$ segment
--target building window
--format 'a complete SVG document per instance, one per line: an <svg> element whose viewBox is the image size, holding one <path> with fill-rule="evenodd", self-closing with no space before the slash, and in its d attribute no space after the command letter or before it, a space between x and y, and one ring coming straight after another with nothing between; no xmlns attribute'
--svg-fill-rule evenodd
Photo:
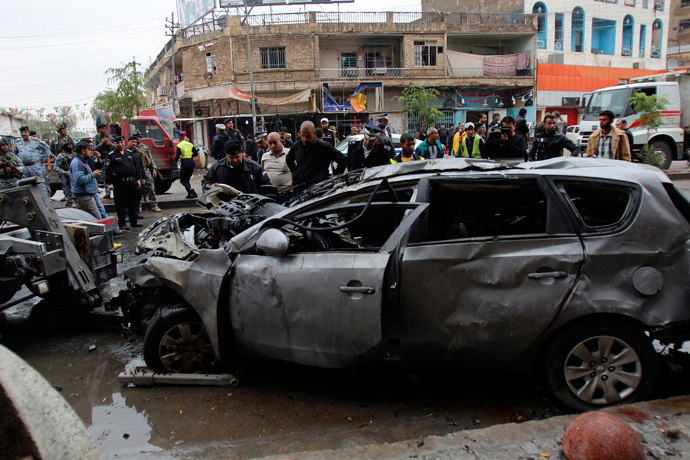
<svg viewBox="0 0 690 460"><path fill-rule="evenodd" d="M414 41L414 66L437 66L437 50L436 41Z"/></svg>
<svg viewBox="0 0 690 460"><path fill-rule="evenodd" d="M653 23L651 53L651 58L661 58L661 51L663 35L663 27L661 19L656 19Z"/></svg>
<svg viewBox="0 0 690 460"><path fill-rule="evenodd" d="M690 29L690 20L683 20L685 21L681 21L679 25L679 30L683 30Z"/></svg>
<svg viewBox="0 0 690 460"><path fill-rule="evenodd" d="M624 4L627 6L634 7L636 6L636 1L634 0L624 0Z"/></svg>
<svg viewBox="0 0 690 460"><path fill-rule="evenodd" d="M583 52L584 42L584 24L585 16L584 11L581 7L577 7L573 9L572 15L571 26L572 31L571 42L571 52Z"/></svg>
<svg viewBox="0 0 690 460"><path fill-rule="evenodd" d="M216 63L215 52L206 52L205 54L206 70L207 74L211 76L217 75L216 74Z"/></svg>
<svg viewBox="0 0 690 460"><path fill-rule="evenodd" d="M664 1L662 0L655 0L654 3L654 9L657 11L664 11Z"/></svg>
<svg viewBox="0 0 690 460"><path fill-rule="evenodd" d="M557 51L563 51L563 31L564 13L555 13L555 20L554 49Z"/></svg>
<svg viewBox="0 0 690 460"><path fill-rule="evenodd" d="M646 39L646 25L641 25L640 28L639 50L639 55L640 59L645 57Z"/></svg>
<svg viewBox="0 0 690 460"><path fill-rule="evenodd" d="M648 1L650 0L642 0L642 6L644 9L648 9Z"/></svg>
<svg viewBox="0 0 690 460"><path fill-rule="evenodd" d="M597 18L593 18L592 23L592 48L591 50L592 54L597 54L614 55L615 51L616 25L616 21Z"/></svg>
<svg viewBox="0 0 690 460"><path fill-rule="evenodd" d="M634 35L634 18L630 15L626 15L623 22L623 42L621 54L623 56L632 56L632 52Z"/></svg>
<svg viewBox="0 0 690 460"><path fill-rule="evenodd" d="M689 7L690 5L690 0L682 0L681 5L681 7Z"/></svg>
<svg viewBox="0 0 690 460"><path fill-rule="evenodd" d="M543 2L538 2L534 4L532 13L537 15L538 24L537 45L537 49L546 49L547 33L547 14L548 14L546 6Z"/></svg>
<svg viewBox="0 0 690 460"><path fill-rule="evenodd" d="M341 53L341 76L346 78L357 77L357 53Z"/></svg>
<svg viewBox="0 0 690 460"><path fill-rule="evenodd" d="M261 65L262 69L286 69L285 51L285 47L273 47L271 48L261 48Z"/></svg>

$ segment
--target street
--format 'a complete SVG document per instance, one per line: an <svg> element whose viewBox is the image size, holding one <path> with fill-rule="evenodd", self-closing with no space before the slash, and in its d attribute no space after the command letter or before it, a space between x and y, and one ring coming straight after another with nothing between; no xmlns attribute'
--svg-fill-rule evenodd
<svg viewBox="0 0 690 460"><path fill-rule="evenodd" d="M341 448L403 441L508 423L520 423L569 413L540 388L538 380L531 380L517 374L493 371L462 372L434 369L383 368L378 370L378 379L354 379L351 371L321 369L280 362L252 362L238 387L201 387L161 386L154 388L121 386L116 379L119 373L144 364L140 336L128 341L121 336L116 324L96 326L57 316L52 305L27 302L0 314L0 331L3 343L39 371L71 405L83 421L103 458L249 458L288 455L293 452ZM651 399L687 394L690 380L686 374L675 374L661 381ZM119 273L144 260L132 252L137 233L129 232L116 240L124 245L125 262L119 266ZM690 180L679 180L675 184L690 197ZM162 216L144 210L144 226ZM183 192L178 182L164 198L174 198ZM202 209L190 207L165 210L162 215Z"/></svg>

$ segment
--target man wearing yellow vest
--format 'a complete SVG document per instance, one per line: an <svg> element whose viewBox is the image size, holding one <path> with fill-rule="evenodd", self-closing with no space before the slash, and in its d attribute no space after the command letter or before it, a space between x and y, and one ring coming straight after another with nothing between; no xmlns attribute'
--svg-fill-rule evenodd
<svg viewBox="0 0 690 460"><path fill-rule="evenodd" d="M177 154L176 161L180 161L180 183L184 186L188 193L187 198L196 198L198 195L191 186L190 181L195 167L195 163L193 157L198 155L198 152L194 145L185 139L186 132L182 131L177 131L177 135L180 141L177 146Z"/></svg>
<svg viewBox="0 0 690 460"><path fill-rule="evenodd" d="M481 150L485 143L481 136L475 134L475 125L471 122L466 125L465 129L466 137L460 141L460 146L459 150L456 154L456 156L466 158L481 158Z"/></svg>

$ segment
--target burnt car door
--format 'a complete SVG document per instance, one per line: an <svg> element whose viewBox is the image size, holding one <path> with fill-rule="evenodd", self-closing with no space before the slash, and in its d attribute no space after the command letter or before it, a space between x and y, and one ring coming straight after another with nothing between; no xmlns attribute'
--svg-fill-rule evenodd
<svg viewBox="0 0 690 460"><path fill-rule="evenodd" d="M281 220L278 226L269 220L264 225L278 228L290 237L290 250L283 256L259 255L250 247L243 251L234 262L230 290L230 315L234 342L242 355L274 358L323 367L345 367L371 356L382 340L382 303L392 295L387 280L390 276L389 263L413 222L420 218L427 204L402 202L353 203L314 210Z"/></svg>
<svg viewBox="0 0 690 460"><path fill-rule="evenodd" d="M550 187L541 177L480 177L472 179L439 178L420 183L419 200L428 200L430 204L416 241L411 241L404 250L401 277L402 301L397 321L400 347L399 354L404 359L432 362L450 361L461 366L505 367L521 355L554 321L576 283L583 260L582 244Z"/></svg>

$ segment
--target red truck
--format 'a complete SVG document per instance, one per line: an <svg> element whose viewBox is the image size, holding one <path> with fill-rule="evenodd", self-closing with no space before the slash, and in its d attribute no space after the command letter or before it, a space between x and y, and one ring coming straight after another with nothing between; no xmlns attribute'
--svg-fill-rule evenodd
<svg viewBox="0 0 690 460"><path fill-rule="evenodd" d="M113 136L122 135L126 138L138 130L142 135L141 142L149 147L159 173L154 180L156 194L164 193L169 189L174 181L180 177L179 167L175 161L177 145L179 141L176 136L176 129L172 122L166 119L153 116L144 116L140 115L131 120L121 122L121 126L115 123L108 123L109 133Z"/></svg>

